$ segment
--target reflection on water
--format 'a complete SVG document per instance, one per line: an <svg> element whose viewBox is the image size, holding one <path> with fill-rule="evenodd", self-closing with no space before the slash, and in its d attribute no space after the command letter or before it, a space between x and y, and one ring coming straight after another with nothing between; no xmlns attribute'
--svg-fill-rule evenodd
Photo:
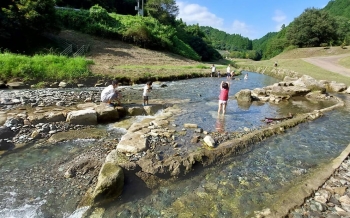
<svg viewBox="0 0 350 218"><path fill-rule="evenodd" d="M223 133L221 132L225 132L225 116L218 116L217 120L216 121L215 128L218 132Z"/></svg>

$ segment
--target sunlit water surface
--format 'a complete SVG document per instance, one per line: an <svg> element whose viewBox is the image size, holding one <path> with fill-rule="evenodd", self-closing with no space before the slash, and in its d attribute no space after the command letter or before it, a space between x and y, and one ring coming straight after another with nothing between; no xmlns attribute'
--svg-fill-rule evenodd
<svg viewBox="0 0 350 218"><path fill-rule="evenodd" d="M231 157L225 165L215 165L208 168L198 170L170 185L160 187L154 190L149 190L145 186L135 187L127 183L123 194L117 201L101 207L105 210L104 217L172 217L200 216L225 217L245 217L250 215L256 210L261 210L271 204L279 191L292 186L294 182L322 163L326 163L338 155L350 141L350 119L350 96L341 96L348 103L345 108L328 113L323 117L312 122L303 124L289 130L285 134L272 137L251 147L250 151L239 156ZM64 175L60 168L60 163L72 159L78 154L89 148L98 144L95 140L78 141L66 142L40 149L30 147L13 152L0 158L0 213L0 217L48 217L53 214L57 217L81 217L87 208L75 209L80 196L84 194L76 190L67 190L64 196L57 196L58 190L68 184L70 180L63 180L62 185L49 178L45 178L45 171L53 171L60 175ZM316 103L298 99L276 105L268 103L262 104L253 103L249 106L239 106L232 96L241 89L252 89L273 84L278 80L261 74L249 73L249 80L231 80L230 97L227 108L227 114L221 118L217 116L218 99L220 82L227 78L202 78L171 82L167 82L168 87L162 88L155 84L150 97L150 105L153 99L188 99L187 103L179 104L184 112L173 121L180 127L185 123L195 123L207 131L216 131L218 125L227 131L240 131L243 127L256 128L265 124L261 121L266 117L277 117L286 116L289 112L296 113L307 112L327 106L330 103ZM104 128L115 137L120 137L126 130L115 128L112 123L98 128ZM36 181L44 179L48 179L43 187L35 187ZM142 86L135 86L127 92L138 89L142 90Z"/></svg>

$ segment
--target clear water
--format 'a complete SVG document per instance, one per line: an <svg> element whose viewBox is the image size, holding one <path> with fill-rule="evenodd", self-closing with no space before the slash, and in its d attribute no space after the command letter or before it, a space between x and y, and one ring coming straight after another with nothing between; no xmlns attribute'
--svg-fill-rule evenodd
<svg viewBox="0 0 350 218"><path fill-rule="evenodd" d="M132 198L129 190L115 202L105 206L105 213L103 217L221 217L251 217L255 211L271 206L285 188L292 187L294 183L300 180L311 171L321 164L327 163L340 154L350 141L350 96L344 97L348 105L343 109L331 112L314 122L302 124L295 128L288 130L286 134L276 136L257 144L248 152L242 155L229 158L227 164L209 167L169 185L160 187L151 192L145 188L146 195L135 194ZM132 183L127 185L132 188Z"/></svg>
<svg viewBox="0 0 350 218"><path fill-rule="evenodd" d="M287 187L320 164L328 161L337 156L349 142L350 116L350 97L342 96L348 103L346 108L328 113L322 118L310 123L303 124L290 130L285 134L274 137L253 146L250 151L242 155L230 158L225 165L220 165L198 170L174 183L151 190L147 189L144 184L127 181L123 195L115 202L102 206L105 210L104 217L184 217L189 216L242 217L249 216L255 210L259 210L272 203L277 192ZM78 141L62 143L40 147L30 147L9 153L0 158L0 217L80 217L87 208L75 210L79 199L84 193L69 186L70 180L63 178L62 165L78 154L94 146L99 146L97 141ZM249 73L249 80L231 80L230 98L227 113L223 121L217 117L217 102L220 82L227 78L201 78L167 83L168 87L162 88L155 84L150 97L151 104L153 99L170 99L178 100L188 99L187 103L180 104L184 111L174 122L181 128L183 123L196 123L206 131L215 131L218 124L227 131L240 130L244 127L254 128L265 124L260 121L266 117L275 117L286 116L289 112L296 113L307 112L324 107L327 104L297 100L276 105L270 104L253 104L249 107L239 107L232 96L241 89L246 88L250 89L267 86L278 81L273 78L259 74ZM103 127L114 137L123 134L112 124ZM141 93L142 86L135 86L129 90L125 87L125 96L131 96L133 92ZM45 175L56 173L57 177L49 178Z"/></svg>

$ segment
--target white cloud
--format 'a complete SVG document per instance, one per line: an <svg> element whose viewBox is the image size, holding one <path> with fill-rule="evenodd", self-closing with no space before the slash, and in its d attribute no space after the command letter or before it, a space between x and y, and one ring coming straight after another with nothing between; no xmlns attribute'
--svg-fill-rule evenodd
<svg viewBox="0 0 350 218"><path fill-rule="evenodd" d="M287 17L281 10L277 10L276 9L275 14L272 18L272 20L276 22L277 23L275 27L276 31L280 31L281 30L281 26L284 24L285 24Z"/></svg>
<svg viewBox="0 0 350 218"><path fill-rule="evenodd" d="M245 23L238 20L234 20L231 26L231 30L228 31L231 33L240 34L245 37L252 37L250 36L254 35L254 30L253 32L252 27L249 26Z"/></svg>
<svg viewBox="0 0 350 218"><path fill-rule="evenodd" d="M177 4L179 8L179 14L177 18L181 18L185 23L189 25L198 23L201 26L210 26L214 28L221 29L223 25L223 19L210 12L206 7L201 6L197 4L191 4L186 2L178 1Z"/></svg>

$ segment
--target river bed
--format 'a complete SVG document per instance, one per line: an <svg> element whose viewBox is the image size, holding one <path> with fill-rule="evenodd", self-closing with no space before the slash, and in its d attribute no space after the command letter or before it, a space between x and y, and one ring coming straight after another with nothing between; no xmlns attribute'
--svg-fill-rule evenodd
<svg viewBox="0 0 350 218"><path fill-rule="evenodd" d="M142 186L136 188L126 184L124 193L117 201L101 207L105 217L175 217L190 216L243 217L252 215L254 210L260 210L272 203L276 193L285 188L319 165L328 161L337 156L349 142L350 117L349 110L349 96L342 96L348 104L345 108L331 112L313 122L300 125L290 130L285 134L273 137L252 147L247 153L231 158L227 164L201 169L169 185L150 190ZM86 208L75 210L79 200L84 193L72 180L63 177L65 164L85 152L96 152L102 155L113 149L113 143L108 143L113 139L120 138L126 130L114 124L109 124L97 127L107 130L109 137L101 140L77 140L39 147L32 146L8 153L0 158L0 185L0 217L80 217ZM303 113L328 106L331 103L317 103L299 99L279 104L263 103L242 107L231 97L238 91L245 88L251 89L271 85L279 80L261 74L249 73L249 80L229 80L231 84L227 113L223 118L217 117L217 100L220 82L227 78L200 78L166 83L167 87L161 89L160 84L154 84L149 103L163 99L187 100L178 106L184 111L173 122L181 129L184 123L195 123L207 131L217 131L218 126L225 131L242 131L244 127L255 128L267 124L261 121L266 117L278 117L285 116L289 113ZM141 103L142 85L125 88L125 97L134 102L139 94ZM187 135L180 139L182 145L186 146L193 132L189 131ZM90 182L91 178L82 178L79 182ZM141 192L136 194L133 189ZM145 118L141 116L136 119Z"/></svg>

